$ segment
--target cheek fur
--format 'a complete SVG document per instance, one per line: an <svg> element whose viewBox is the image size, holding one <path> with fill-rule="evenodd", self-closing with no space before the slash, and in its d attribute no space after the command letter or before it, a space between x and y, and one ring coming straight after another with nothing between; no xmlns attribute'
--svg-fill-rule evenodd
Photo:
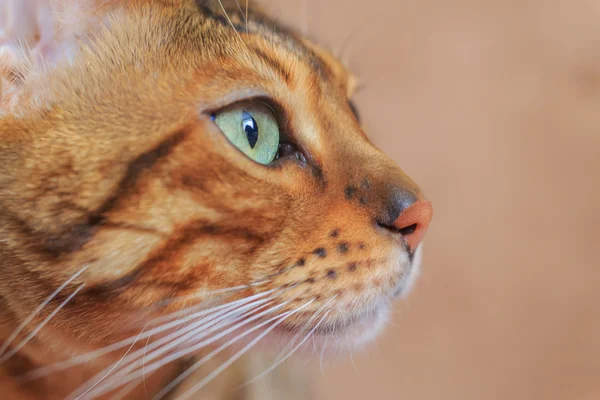
<svg viewBox="0 0 600 400"><path fill-rule="evenodd" d="M393 226L400 212L397 196L419 197L419 189L393 163L371 145L346 105L346 70L328 53L303 47L282 27L262 16L244 21L237 8L229 9L232 21L223 17L222 3L182 0L178 3L162 2L98 2L118 5L107 31L90 42L91 49L78 51L66 37L62 47L46 40L44 28L35 54L48 58L47 69L22 69L22 55L10 52L10 69L0 65L0 73L27 72L6 102L11 108L26 104L46 110L31 120L0 121L0 132L7 133L0 150L0 158L11 163L0 170L0 195L0 257L4 263L0 268L0 342L12 336L12 327L28 321L21 335L40 332L27 346L17 346L22 337L13 336L20 357L43 367L125 341L132 350L127 359L142 367L157 368L165 354L196 355L196 349L253 342L264 334L288 345L294 337L314 338L314 345L333 352L352 349L373 339L384 328L395 292L408 293L417 275L423 248L417 250L411 267L408 244ZM306 157L294 163L258 166L239 154L198 108L248 94L239 87L256 87L287 110ZM122 352L84 369L78 383L71 369L45 383L60 383L47 389L61 399L69 395L67 382L78 386L119 360ZM77 6L63 17L65 35L85 36L78 25L86 16L94 19L80 26L93 32L106 23L103 13L90 15ZM230 25L251 29L242 47ZM146 363L144 345L163 353ZM75 58L67 70L53 61ZM61 107L44 109L59 97ZM31 30L33 20L22 19L24 28ZM128 373L119 368L114 371L121 378ZM112 376L94 390L105 389ZM8 50L0 42L0 57Z"/></svg>

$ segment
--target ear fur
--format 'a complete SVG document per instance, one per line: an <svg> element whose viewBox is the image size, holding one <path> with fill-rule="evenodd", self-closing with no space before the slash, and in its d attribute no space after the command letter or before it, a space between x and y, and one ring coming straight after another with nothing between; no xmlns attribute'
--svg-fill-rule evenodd
<svg viewBox="0 0 600 400"><path fill-rule="evenodd" d="M0 0L0 113L10 113L16 110L25 82L40 78L51 69L61 64L72 62L80 46L85 42L92 31L102 26L102 12L108 4L108 0Z"/></svg>

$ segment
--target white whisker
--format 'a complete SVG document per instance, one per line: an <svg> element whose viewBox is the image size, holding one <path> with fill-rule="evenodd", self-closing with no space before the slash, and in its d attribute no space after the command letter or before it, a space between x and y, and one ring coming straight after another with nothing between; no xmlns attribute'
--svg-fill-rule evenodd
<svg viewBox="0 0 600 400"><path fill-rule="evenodd" d="M77 356L68 360L34 370L20 377L20 381L29 381L43 377L55 372L61 371L106 355L127 346L131 344L136 340L136 336L125 339L113 344L97 350ZM190 321L209 314L213 314L218 311L226 312L239 305L244 303L249 299L259 298L272 291L270 291L256 295L244 299L238 300L190 315L186 317L158 327L145 332L139 339L146 339L181 325ZM154 324L157 320L153 320L150 324Z"/></svg>
<svg viewBox="0 0 600 400"><path fill-rule="evenodd" d="M272 366L250 380L244 384L240 386L240 388L244 387L260 379L268 374L284 362L290 357L312 336L315 331L322 323L328 315L330 311L327 311L323 317L319 321L311 330L305 337L302 341L297 344L294 348L283 357L275 362Z"/></svg>
<svg viewBox="0 0 600 400"><path fill-rule="evenodd" d="M149 397L147 387L146 378L145 367L146 357L146 353L148 346L149 342L149 338L148 338L145 345L144 350L142 365L144 391L147 399Z"/></svg>
<svg viewBox="0 0 600 400"><path fill-rule="evenodd" d="M273 366L245 383L239 386L238 390L260 379L272 371L278 366L294 354L309 338L313 337L313 347L316 346L314 339L313 333L322 323L331 311L332 310L327 311L325 315L321 319L312 329L299 344L294 347L288 352L287 348L292 347L294 342L298 339L304 330L309 326L318 318L320 314L328 308L338 295L335 295L316 311L312 317L308 319L301 330L293 337L288 346L282 350L275 361Z"/></svg>
<svg viewBox="0 0 600 400"><path fill-rule="evenodd" d="M87 265L77 272L61 285L32 312L17 328L5 342L0 349L0 357L2 356L12 342L18 335L58 294L68 285L83 273L89 266Z"/></svg>
<svg viewBox="0 0 600 400"><path fill-rule="evenodd" d="M276 315L270 319L261 323L230 340L198 361L175 379L153 398L153 400L161 399L162 398L197 369L208 361L221 351L232 344L234 342L246 336L254 331L271 322L282 317L282 315ZM287 316L287 313L282 314Z"/></svg>
<svg viewBox="0 0 600 400"><path fill-rule="evenodd" d="M209 339L203 341L193 346L177 352L168 356L161 360L144 367L144 370L139 369L140 365L139 354L133 353L128 361L133 361L128 365L123 367L117 374L106 381L102 387L97 388L88 394L92 397L100 395L140 377L145 373L154 371L169 363L198 350L215 341L238 328L251 321L282 306L282 305L266 310ZM241 308L231 312L235 317L231 320L226 320L229 315L222 316L218 319L225 321L206 330L206 326L195 326L190 332L174 341L166 340L159 344L164 346L146 356L148 360L154 359L163 355L171 350L176 350L177 346L183 345L191 340L197 340L203 338L220 329L226 327L232 323L247 316L268 305L269 303L260 305L252 304L253 308L240 315L235 316L236 312L239 313ZM158 347L158 342L150 346ZM259 301L262 302L270 300L268 299ZM243 308L248 308L249 304Z"/></svg>
<svg viewBox="0 0 600 400"><path fill-rule="evenodd" d="M321 373L324 374L324 352L325 346L322 346L320 354L320 358L319 362L320 368Z"/></svg>
<svg viewBox="0 0 600 400"><path fill-rule="evenodd" d="M226 18L236 34L242 43L245 43L240 35L225 9L221 0L218 0L220 6Z"/></svg>
<svg viewBox="0 0 600 400"><path fill-rule="evenodd" d="M264 280L248 284L225 288L218 289L206 292L196 293L189 295L174 298L165 300L159 303L160 306L165 306L171 304L175 302L179 302L204 298L208 296L213 296L223 294L228 294L234 292L238 292L243 290L250 289L263 285L270 282L270 280Z"/></svg>
<svg viewBox="0 0 600 400"><path fill-rule="evenodd" d="M358 370L353 357L353 353L351 350L348 354L349 356L354 369L357 374L361 379L365 380L365 378Z"/></svg>
<svg viewBox="0 0 600 400"><path fill-rule="evenodd" d="M138 381L133 381L126 386L120 391L115 394L115 395L111 396L111 400L121 400L126 398L129 394L132 391L141 383L141 379L136 380ZM146 398L148 398L147 392L146 394Z"/></svg>
<svg viewBox="0 0 600 400"><path fill-rule="evenodd" d="M281 318L254 339L220 366L214 371L179 397L179 400L187 400L201 389L232 364L279 325L292 315L300 311L314 301L314 298L294 311L290 311L279 316ZM238 337L221 346L223 348L232 344L236 341L240 339L240 337ZM162 397L156 397L152 400L160 400Z"/></svg>
<svg viewBox="0 0 600 400"><path fill-rule="evenodd" d="M226 321L219 325L219 321L226 320L232 314L238 313L243 309L251 308L250 312L255 312L254 307L270 300L264 299L256 301L232 311L228 309L220 312L217 316L213 315L207 318L200 319L199 321L156 341L147 348L153 350L157 348L160 349L146 355L146 360L151 360L161 355L165 352L183 343L191 337L197 334L197 330L203 330L211 326L210 323L218 325L206 331L206 334L218 329L223 325L227 326L231 321ZM139 364L139 358L148 349L142 349L132 353L124 360L123 367L118 371L116 375L110 378L104 383L103 387L118 379L119 377L128 373L137 368ZM99 377L105 374L109 367L92 378L78 388L69 398L79 398L81 393L88 385ZM237 304L233 306L237 308ZM121 384L129 382L129 380ZM99 387L94 392L100 389Z"/></svg>
<svg viewBox="0 0 600 400"><path fill-rule="evenodd" d="M245 321L243 321L212 338L199 343L197 342L219 329L224 328L260 310L269 305L275 297L271 297L244 305L219 317L209 325L207 320L201 320L152 344L149 348L153 350L160 347L158 350L154 351L145 357L145 360L152 360L163 355L178 346L187 342L196 342L191 351L196 351L238 328L275 310L290 302L291 300L255 315ZM139 351L130 356L131 364L119 371L117 376L111 378L114 382L119 376L123 376L140 366ZM166 363L170 362L185 355L190 349L177 352L182 355L169 358ZM258 296L254 295L247 299L247 301ZM145 363L142 369L142 376L145 369ZM140 369L134 372L139 375ZM213 315L210 319L214 319Z"/></svg>
<svg viewBox="0 0 600 400"><path fill-rule="evenodd" d="M239 10L242 17L247 24L247 18L243 11L241 6L238 0L235 0L235 2Z"/></svg>
<svg viewBox="0 0 600 400"><path fill-rule="evenodd" d="M116 369L119 365L126 357L134 346L137 341L144 331L145 330L142 330L135 340L120 359L115 363L113 365L101 378L88 389L81 395L76 398L78 399L80 398L90 391L105 379L112 371Z"/></svg>
<svg viewBox="0 0 600 400"><path fill-rule="evenodd" d="M82 284L57 307L22 341L15 347L11 351L6 353L3 357L0 358L0 364L1 364L9 359L18 352L33 339L42 328L78 293L86 284Z"/></svg>
<svg viewBox="0 0 600 400"><path fill-rule="evenodd" d="M182 315L189 314L192 310L201 309L206 305L202 304L197 304L172 313L168 315L156 318L151 321L152 324L160 323L164 321L171 320ZM238 290L248 289L250 287L247 285L225 289L217 290L209 293L212 294L218 293L216 294L226 293L231 291ZM259 293L245 298L240 300L249 299L263 297L276 291L278 289L271 289L271 290ZM189 297L190 299L204 296L193 295ZM231 304L230 302L225 304ZM217 306L218 308L223 306ZM206 312L204 310L200 312Z"/></svg>
<svg viewBox="0 0 600 400"><path fill-rule="evenodd" d="M338 295L334 295L334 296L321 306L305 323L302 328L300 328L298 333L294 336L286 347L280 352L281 356L287 352L289 348L293 347L296 341L302 334L320 315L324 311L330 306ZM330 311L326 312L329 314ZM314 340L313 343L314 346Z"/></svg>

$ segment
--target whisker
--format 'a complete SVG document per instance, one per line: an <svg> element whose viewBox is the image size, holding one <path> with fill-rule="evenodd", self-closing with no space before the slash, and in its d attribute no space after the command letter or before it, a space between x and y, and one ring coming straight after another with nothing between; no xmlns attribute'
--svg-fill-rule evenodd
<svg viewBox="0 0 600 400"><path fill-rule="evenodd" d="M149 397L146 380L145 366L146 358L146 353L149 342L149 338L148 338L145 345L144 350L142 365L143 375L143 384L146 397L146 398L150 398Z"/></svg>
<svg viewBox="0 0 600 400"><path fill-rule="evenodd" d="M283 348L280 354L284 354L288 349L293 346L296 341L309 326L318 318L320 314L328 308L339 295L334 295L315 312L306 322L299 330L299 332L295 335L287 346ZM329 314L330 311L326 312Z"/></svg>
<svg viewBox="0 0 600 400"><path fill-rule="evenodd" d="M313 347L315 344L313 333L322 323L331 311L330 308L321 319L305 337L303 340L284 356L287 350L286 348L293 346L293 343L299 338L301 334L312 322L318 318L320 314L328 308L338 295L335 295L316 311L312 317L307 320L300 332L298 332L290 342L288 346L281 351L274 363L274 365L240 386L237 389L243 388L260 379L272 371L290 357L311 337L313 337Z"/></svg>
<svg viewBox="0 0 600 400"><path fill-rule="evenodd" d="M276 315L270 319L261 323L254 327L237 336L199 360L193 365L181 374L155 396L152 400L157 400L162 398L172 390L196 370L212 358L221 351L233 343L265 325L277 319L282 317L282 315ZM287 313L282 314L286 315Z"/></svg>
<svg viewBox="0 0 600 400"><path fill-rule="evenodd" d="M271 304L274 297L270 297L268 302L257 307L253 307L246 311L244 308L249 308L250 305L239 308L236 312L245 311L245 312L236 316L233 312L234 318L227 320L227 315L219 319L225 320L225 322L205 332L201 332L197 336L196 333L201 329L195 329L195 331L190 333L195 336L191 339L197 342L216 330L239 321ZM208 342L206 341L198 343L194 346L199 350L201 345L207 345L246 324L262 317L293 301L293 298L285 302L275 306L270 309L261 312L244 321L243 321L212 338ZM282 293L285 293L285 289ZM254 302L256 305L258 302ZM160 350L164 353L165 351Z"/></svg>
<svg viewBox="0 0 600 400"><path fill-rule="evenodd" d="M362 379L366 381L365 377L359 372L354 360L353 356L353 352L351 350L348 354L354 369L358 376Z"/></svg>
<svg viewBox="0 0 600 400"><path fill-rule="evenodd" d="M253 321L262 317L288 304L291 301L287 301L278 305L274 306L230 327L216 335L207 339L201 341L192 346L169 355L162 359L146 367L144 371L154 371L173 361L195 352L246 325ZM143 375L139 369L122 379L118 375L108 380L102 388L98 388L89 395L97 396L101 395L113 389L131 381ZM212 332L204 332L200 329L195 332L200 334L200 338L205 337ZM245 314L250 314L256 310L252 310ZM126 373L131 372L130 368Z"/></svg>
<svg viewBox="0 0 600 400"><path fill-rule="evenodd" d="M0 358L0 365L6 361L21 350L24 346L28 344L46 324L80 291L82 290L86 283L83 283L45 318L28 336L9 352Z"/></svg>
<svg viewBox="0 0 600 400"><path fill-rule="evenodd" d="M325 347L323 346L322 346L320 354L319 359L320 370L323 375L324 373L324 351Z"/></svg>
<svg viewBox="0 0 600 400"><path fill-rule="evenodd" d="M142 334L144 330L142 330L138 336L137 335L136 339L131 345L120 359L115 363L113 365L101 378L88 389L81 395L77 398L79 398L83 396L90 391L105 379L112 371L116 369L119 365L126 357L134 346L137 341Z"/></svg>
<svg viewBox="0 0 600 400"><path fill-rule="evenodd" d="M201 389L232 364L267 335L274 329L292 315L300 311L312 303L315 299L312 299L297 309L280 315L278 320L239 351L210 374L179 397L179 400L187 400ZM241 336L236 339L233 339L221 347L224 348L225 345L230 345L241 338ZM163 397L156 397L152 400L159 400Z"/></svg>
<svg viewBox="0 0 600 400"><path fill-rule="evenodd" d="M149 354L147 359L151 360L175 348L180 344L185 343L187 339L191 338L195 342L207 336L211 333L219 329L224 328L270 305L275 296L269 298L253 302L242 306L216 319L210 329L202 331L211 325L206 326L206 321L202 320L185 328L184 329L154 343L149 347L154 350L165 342L169 342L165 346ZM244 321L211 339L205 343L196 344L197 349L201 349L200 345L206 345L211 343L219 338L243 325L267 314L292 301L293 299L283 304L258 314L245 321ZM139 366L139 360L128 367L128 371L118 371L122 375L132 370ZM291 289L291 287L281 291L280 295ZM174 336L177 340L171 342ZM189 333L184 335L185 331ZM220 324L215 324L220 321ZM233 318L227 319L232 316Z"/></svg>
<svg viewBox="0 0 600 400"><path fill-rule="evenodd" d="M61 285L49 296L21 323L2 346L0 349L0 358L5 352L9 346L14 340L21 332L60 292L68 285L72 282L84 272L89 266L87 265L77 272Z"/></svg>
<svg viewBox="0 0 600 400"><path fill-rule="evenodd" d="M235 26L229 16L221 0L218 0L220 6L226 18L238 37L242 42L243 43L245 43L242 38L241 36L235 27Z"/></svg>
<svg viewBox="0 0 600 400"><path fill-rule="evenodd" d="M126 386L120 391L115 394L115 395L111 396L111 400L121 400L126 398L129 394L132 391L141 383L141 379L137 379L139 380L133 381ZM146 398L148 398L148 395L146 391Z"/></svg>
<svg viewBox="0 0 600 400"><path fill-rule="evenodd" d="M240 4L238 0L235 0L235 2L239 10L241 15L245 22L246 21L247 23L247 18L244 13Z"/></svg>
<svg viewBox="0 0 600 400"><path fill-rule="evenodd" d="M367 25L371 23L375 20L379 20L381 16L379 12L365 16L363 19L345 38L340 46L339 50L334 53L340 60L345 60L345 53L349 45L356 35L360 33Z"/></svg>
<svg viewBox="0 0 600 400"><path fill-rule="evenodd" d="M204 297L208 295L223 294L240 291L245 289L249 289L255 286L259 286L267 283L269 281L262 281L248 285L244 285L211 291L207 293L195 294L174 299L170 299L160 303L160 306L166 306L166 305L176 301L180 301L193 300ZM200 309L206 305L200 303L172 313L166 316L156 318L151 321L152 323L156 323L175 318L181 315L185 315L195 309ZM262 295L263 296L278 290L276 288L268 291L262 292L254 296Z"/></svg>
<svg viewBox="0 0 600 400"><path fill-rule="evenodd" d="M201 319L197 322L179 331L173 333L153 343L148 347L151 351L164 345L164 347L147 355L147 359L153 359L164 353L165 348L168 350L186 341L191 336L195 335L198 330L206 329L206 325L210 323L217 324L222 320L227 318L231 313L239 312L243 308L256 305L256 303L263 303L270 299L264 299L252 303L231 311L228 309L220 313L216 316L212 316L206 319ZM136 362L139 358L148 349L142 349L136 351L128 356L124 360L123 366L116 376L109 379L105 384L112 382L121 375L127 374L133 370L138 366ZM80 394L89 384L105 374L112 367L108 367L79 387L70 398L79 398L83 395ZM220 326L208 330L206 334L219 328ZM225 322L225 325L230 322Z"/></svg>
<svg viewBox="0 0 600 400"><path fill-rule="evenodd" d="M215 338L209 339L191 348L179 351L172 355L140 369L139 351L129 356L128 364L118 371L116 375L107 380L102 387L93 391L90 395L100 395L109 391L143 375L148 372L152 372L166 364L179 358L189 353L200 349L213 341L218 339L221 335L217 335ZM172 350L177 350L177 346L184 345L192 340L197 340L203 338L220 329L269 305L269 302L252 308L248 311L239 315L235 316L240 310L235 310L227 314L232 314L236 317L231 320L225 320L229 315L221 316L217 321L213 321L214 326L208 330L206 325L194 326L187 329L188 333L172 341L171 337L164 338L149 346L154 349L159 348L147 355L146 360L152 360L162 356ZM218 320L224 320L226 321L217 324ZM180 331L176 333L172 335L181 335ZM162 363L157 367L158 363Z"/></svg>
<svg viewBox="0 0 600 400"><path fill-rule="evenodd" d="M248 284L225 288L216 289L211 291L191 294L186 296L178 297L170 299L166 299L159 303L160 306L165 306L172 303L176 301L180 301L195 300L199 298L203 298L209 296L213 296L218 294L222 294L249 289L269 283L271 280L263 280L257 281Z"/></svg>
<svg viewBox="0 0 600 400"><path fill-rule="evenodd" d="M322 323L331 311L327 311L319 321L310 331L304 338L304 339L300 342L289 352L282 358L276 361L272 366L239 387L242 388L262 378L267 375L284 362L295 353L298 349L304 345Z"/></svg>
<svg viewBox="0 0 600 400"><path fill-rule="evenodd" d="M113 352L129 345L137 338L134 335L133 337L125 339L113 344L97 350L77 356L68 360L44 367L39 368L23 375L19 379L22 383L43 377L55 372L61 371L103 356ZM224 312L228 311L232 308L244 303L247 299L241 299L190 315L181 319L152 329L143 334L140 339L146 339L200 317L219 311L226 309ZM264 293L261 293L247 298L251 299L263 297Z"/></svg>

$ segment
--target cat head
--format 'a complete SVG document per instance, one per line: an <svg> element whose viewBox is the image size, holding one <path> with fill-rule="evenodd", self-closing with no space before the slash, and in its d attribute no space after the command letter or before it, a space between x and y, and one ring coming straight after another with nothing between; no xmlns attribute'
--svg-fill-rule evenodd
<svg viewBox="0 0 600 400"><path fill-rule="evenodd" d="M349 345L364 341L381 327L391 299L408 291L420 261L421 242L431 217L431 206L415 183L368 140L350 100L356 85L354 77L332 54L278 24L256 9L240 10L234 2L140 1L104 2L92 15L94 28L84 36L71 35L74 42L44 50L55 58L40 65L33 57L23 64L10 107L0 122L0 188L0 253L5 261L0 270L0 296L18 320L22 320L65 281L69 282L50 302L57 305L78 291L48 325L58 332L89 342L104 342L151 317L171 313L196 304L236 304L246 309L245 318L255 317L253 324L272 319L280 336L310 331L317 337Z"/></svg>

